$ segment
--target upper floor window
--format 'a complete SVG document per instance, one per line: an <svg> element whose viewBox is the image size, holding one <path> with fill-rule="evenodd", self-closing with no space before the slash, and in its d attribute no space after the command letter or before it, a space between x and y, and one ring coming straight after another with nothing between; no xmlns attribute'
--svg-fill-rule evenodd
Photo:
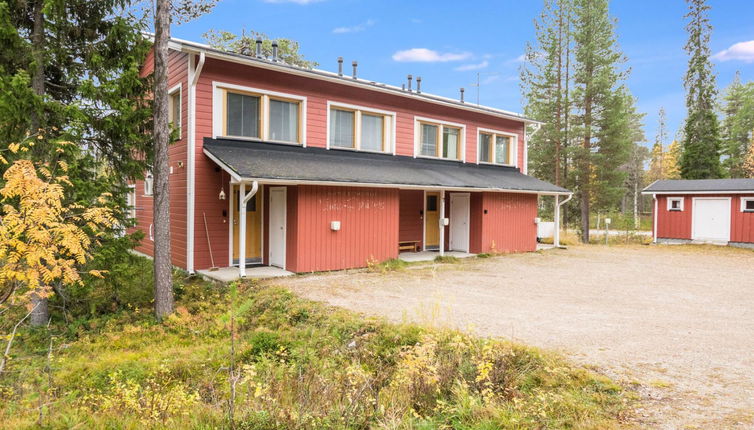
<svg viewBox="0 0 754 430"><path fill-rule="evenodd" d="M670 211L683 211L684 203L684 198L680 197L671 197L667 199L667 210Z"/></svg>
<svg viewBox="0 0 754 430"><path fill-rule="evenodd" d="M427 157L434 157L455 160L463 160L464 148L463 141L463 137L465 129L463 125L423 119L417 119L417 128L418 142L417 155Z"/></svg>
<svg viewBox="0 0 754 430"><path fill-rule="evenodd" d="M513 134L483 129L480 128L478 142L478 161L481 163L488 163L504 165L515 165L517 137Z"/></svg>
<svg viewBox="0 0 754 430"><path fill-rule="evenodd" d="M153 175L151 171L147 171L144 178L144 195L147 196L152 196L153 194L153 185L154 179Z"/></svg>
<svg viewBox="0 0 754 430"><path fill-rule="evenodd" d="M221 105L215 104L219 109L215 117L215 135L227 137L242 138L287 143L303 144L304 140L303 131L303 118L305 98L296 96L260 90L248 89L229 85L229 88L216 87L215 95L219 98Z"/></svg>
<svg viewBox="0 0 754 430"><path fill-rule="evenodd" d="M178 134L178 139L181 139L182 128L181 107L182 109L181 98L181 89L180 84L173 89L169 93L169 98L168 121L172 127L176 129Z"/></svg>
<svg viewBox="0 0 754 430"><path fill-rule="evenodd" d="M329 129L328 144L330 148L352 149L376 152L390 152L393 146L393 126L395 114L393 113L346 105L330 104L329 111Z"/></svg>
<svg viewBox="0 0 754 430"><path fill-rule="evenodd" d="M127 199L127 206L128 210L127 215L129 219L136 219L136 206L137 202L136 197L136 185L132 184L128 186L128 192L126 197Z"/></svg>
<svg viewBox="0 0 754 430"><path fill-rule="evenodd" d="M741 211L744 212L754 212L754 197L742 197L741 200Z"/></svg>

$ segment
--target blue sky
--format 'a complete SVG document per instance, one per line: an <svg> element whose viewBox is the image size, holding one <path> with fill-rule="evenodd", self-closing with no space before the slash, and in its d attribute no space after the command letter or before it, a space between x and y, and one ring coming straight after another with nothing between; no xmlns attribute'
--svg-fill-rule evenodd
<svg viewBox="0 0 754 430"><path fill-rule="evenodd" d="M449 97L457 97L459 87L465 87L467 101L475 101L477 72L481 73L480 100L481 104L521 112L522 99L519 88L518 70L526 42L534 39L533 20L541 13L542 2L529 0L468 1L370 0L222 0L212 13L188 24L173 27L173 36L203 42L202 34L210 28L240 33L242 29L260 31L273 38L284 37L299 41L303 55L320 63L319 69L335 71L337 56L343 56L347 65L353 60L359 61L359 77L395 85L405 82L407 73L422 77L424 91ZM666 109L671 139L682 125L685 112L682 80L687 60L683 47L686 39L684 15L687 7L683 0L614 0L611 5L611 14L617 21L618 43L628 58L627 66L632 70L627 85L637 98L640 111L646 113L645 128L648 141L653 142L657 126L657 113L661 105ZM744 80L754 80L754 0L710 0L713 31L711 46L713 53L719 54L714 63L719 86L727 86L738 69ZM728 51L735 43L750 42Z"/></svg>

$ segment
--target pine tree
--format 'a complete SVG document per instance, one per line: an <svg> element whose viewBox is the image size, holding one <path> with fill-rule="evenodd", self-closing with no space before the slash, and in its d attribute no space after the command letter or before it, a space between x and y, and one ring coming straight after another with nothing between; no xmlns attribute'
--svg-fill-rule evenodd
<svg viewBox="0 0 754 430"><path fill-rule="evenodd" d="M665 179L665 174L663 168L663 157L665 153L665 143L667 139L667 133L666 116L664 108L662 106L658 113L658 128L656 137L651 153L649 170L647 174L647 178L650 183L661 179Z"/></svg>
<svg viewBox="0 0 754 430"><path fill-rule="evenodd" d="M686 17L689 21L686 28L690 36L684 48L690 57L685 78L687 116L684 127L683 154L681 158L681 176L686 179L721 178L720 153L721 142L718 120L715 110L716 87L715 76L710 59L709 41L712 29L708 16L709 7L704 0L687 0L690 7Z"/></svg>
<svg viewBox="0 0 754 430"><path fill-rule="evenodd" d="M754 136L749 145L748 150L744 158L742 169L742 175L747 178L754 178ZM754 130L752 130L752 134L754 135Z"/></svg>
<svg viewBox="0 0 754 430"><path fill-rule="evenodd" d="M620 187L625 179L623 175L607 169L624 164L627 160L630 147L628 128L631 109L625 89L619 86L626 74L618 71L618 66L626 61L617 46L614 31L614 23L609 14L607 0L576 0L574 12L575 76L574 104L578 110L577 123L580 130L580 148L575 155L577 180L576 185L577 196L580 203L581 235L582 242L589 243L590 207L595 196L604 201L614 200L616 188Z"/></svg>
<svg viewBox="0 0 754 430"><path fill-rule="evenodd" d="M724 93L721 111L723 115L722 130L723 151L726 156L724 165L730 177L740 177L744 175L744 161L752 136L752 130L754 130L754 82L741 83L740 74L736 73L734 80Z"/></svg>

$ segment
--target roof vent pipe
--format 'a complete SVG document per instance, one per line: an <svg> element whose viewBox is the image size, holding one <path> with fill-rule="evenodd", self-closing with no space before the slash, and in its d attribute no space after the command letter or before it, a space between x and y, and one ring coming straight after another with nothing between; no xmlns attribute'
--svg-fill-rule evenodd
<svg viewBox="0 0 754 430"><path fill-rule="evenodd" d="M410 73L407 77L407 89L410 93L412 90L412 78L413 78L411 74Z"/></svg>
<svg viewBox="0 0 754 430"><path fill-rule="evenodd" d="M402 84L402 88L401 88L404 92L406 89L406 85L404 84L406 83Z"/></svg>
<svg viewBox="0 0 754 430"><path fill-rule="evenodd" d="M421 84L422 78L419 76L417 76L416 81L416 89L417 93L421 94Z"/></svg>
<svg viewBox="0 0 754 430"><path fill-rule="evenodd" d="M262 56L262 44L263 42L261 37L260 37L256 39L256 56L257 58L261 58Z"/></svg>
<svg viewBox="0 0 754 430"><path fill-rule="evenodd" d="M338 76L343 76L343 57L338 57L337 61L338 63Z"/></svg>
<svg viewBox="0 0 754 430"><path fill-rule="evenodd" d="M352 63L353 71L352 77L353 79L357 79L357 73L358 63L357 61L353 61Z"/></svg>
<svg viewBox="0 0 754 430"><path fill-rule="evenodd" d="M276 41L272 42L272 61L278 61L278 45Z"/></svg>
<svg viewBox="0 0 754 430"><path fill-rule="evenodd" d="M460 88L460 102L463 103L464 103L464 93L465 89L464 88Z"/></svg>

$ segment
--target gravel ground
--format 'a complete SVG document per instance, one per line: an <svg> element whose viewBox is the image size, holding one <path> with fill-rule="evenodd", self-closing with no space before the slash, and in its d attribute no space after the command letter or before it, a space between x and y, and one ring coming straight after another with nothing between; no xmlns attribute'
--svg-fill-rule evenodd
<svg viewBox="0 0 754 430"><path fill-rule="evenodd" d="M394 321L408 321L459 328L483 335L504 337L559 351L580 363L590 365L636 390L641 400L635 417L641 427L668 429L754 428L754 251L710 246L577 246L572 248L465 261L455 264L413 266L399 272L379 273L349 271L293 277L268 282L288 287L306 297L369 314L385 316Z"/></svg>

